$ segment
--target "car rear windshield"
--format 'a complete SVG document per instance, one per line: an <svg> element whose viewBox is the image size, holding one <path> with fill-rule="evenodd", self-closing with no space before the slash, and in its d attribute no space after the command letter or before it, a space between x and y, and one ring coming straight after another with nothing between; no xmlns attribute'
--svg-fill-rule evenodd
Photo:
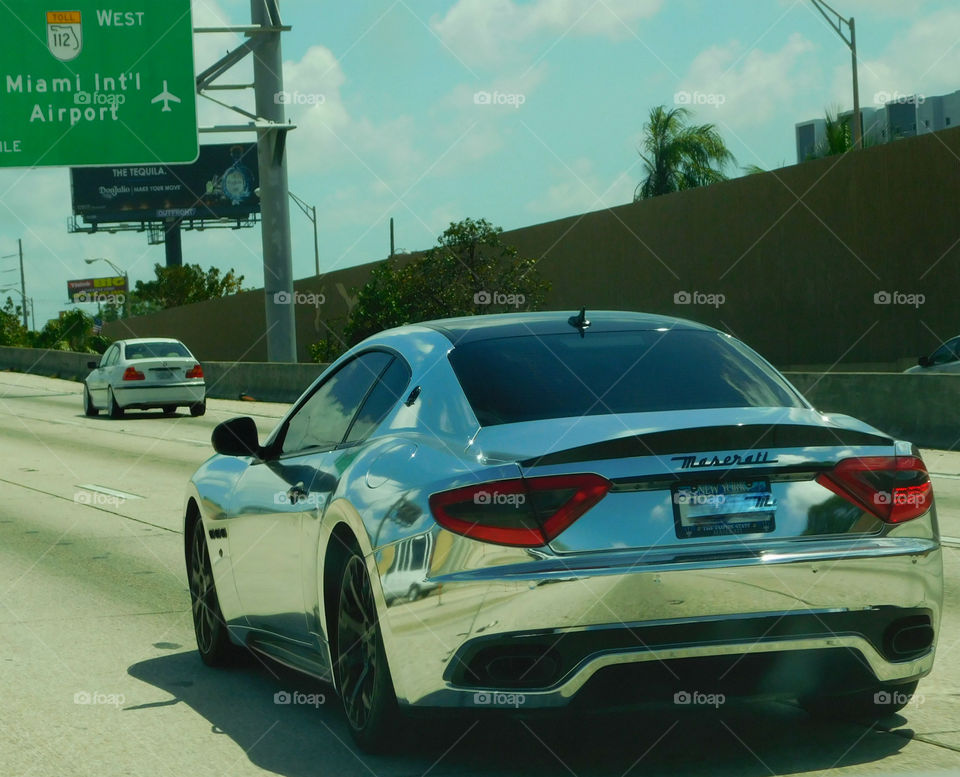
<svg viewBox="0 0 960 777"><path fill-rule="evenodd" d="M178 342L144 342L125 345L125 359L131 360L159 358L191 357L190 353L184 345Z"/></svg>
<svg viewBox="0 0 960 777"><path fill-rule="evenodd" d="M583 338L577 332L545 336L524 336L473 342L456 347L450 354L450 362L478 419L482 426L546 419L592 415L730 407L805 407L798 397L780 375L739 342L720 333L696 330L642 331L592 333L588 330Z"/></svg>

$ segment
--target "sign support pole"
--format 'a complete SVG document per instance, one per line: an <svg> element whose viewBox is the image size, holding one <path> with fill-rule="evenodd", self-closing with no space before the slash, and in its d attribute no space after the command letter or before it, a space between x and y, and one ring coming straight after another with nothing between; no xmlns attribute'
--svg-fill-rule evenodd
<svg viewBox="0 0 960 777"><path fill-rule="evenodd" d="M181 220L179 219L167 223L165 229L165 245L166 265L168 268L175 267L181 267L183 263Z"/></svg>
<svg viewBox="0 0 960 777"><path fill-rule="evenodd" d="M286 129L262 128L258 130L258 151L260 174L261 206L267 353L270 362L297 362L296 332L295 325L288 178L285 149L286 143ZM254 52L254 66L256 109L257 116L278 125L286 124L284 105L279 96L283 91L283 64L278 0L251 0L252 23L271 30L261 32L262 40Z"/></svg>

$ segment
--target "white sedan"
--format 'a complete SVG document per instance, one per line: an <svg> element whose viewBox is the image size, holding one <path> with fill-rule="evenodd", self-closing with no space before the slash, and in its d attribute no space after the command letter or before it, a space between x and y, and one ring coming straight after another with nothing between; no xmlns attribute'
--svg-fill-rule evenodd
<svg viewBox="0 0 960 777"><path fill-rule="evenodd" d="M113 418L121 418L125 410L160 408L167 416L172 414L181 406L189 408L191 416L203 416L206 410L205 395L206 387L202 367L184 344L177 340L166 338L119 340L110 346L98 362L91 362L87 365L93 370L84 381L84 408L86 416L96 416L103 409Z"/></svg>

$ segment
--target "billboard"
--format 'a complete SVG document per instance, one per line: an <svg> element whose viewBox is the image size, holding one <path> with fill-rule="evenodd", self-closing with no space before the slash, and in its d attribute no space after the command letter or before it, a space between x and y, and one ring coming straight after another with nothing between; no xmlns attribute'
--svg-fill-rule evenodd
<svg viewBox="0 0 960 777"><path fill-rule="evenodd" d="M128 294L128 284L126 276L90 279L72 280L67 282L69 300L75 303L99 302L104 303L117 301L119 296Z"/></svg>
<svg viewBox="0 0 960 777"><path fill-rule="evenodd" d="M201 146L198 161L185 165L151 165L70 169L73 213L89 224L181 220L244 219L260 211L259 199L254 192L259 186L257 144L219 144Z"/></svg>

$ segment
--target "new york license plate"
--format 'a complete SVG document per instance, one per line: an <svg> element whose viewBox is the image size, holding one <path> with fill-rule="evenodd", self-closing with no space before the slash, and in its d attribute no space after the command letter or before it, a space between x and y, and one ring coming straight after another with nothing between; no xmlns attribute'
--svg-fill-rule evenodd
<svg viewBox="0 0 960 777"><path fill-rule="evenodd" d="M774 532L776 504L768 480L755 479L751 480L678 485L673 488L672 492L676 533L679 539Z"/></svg>

